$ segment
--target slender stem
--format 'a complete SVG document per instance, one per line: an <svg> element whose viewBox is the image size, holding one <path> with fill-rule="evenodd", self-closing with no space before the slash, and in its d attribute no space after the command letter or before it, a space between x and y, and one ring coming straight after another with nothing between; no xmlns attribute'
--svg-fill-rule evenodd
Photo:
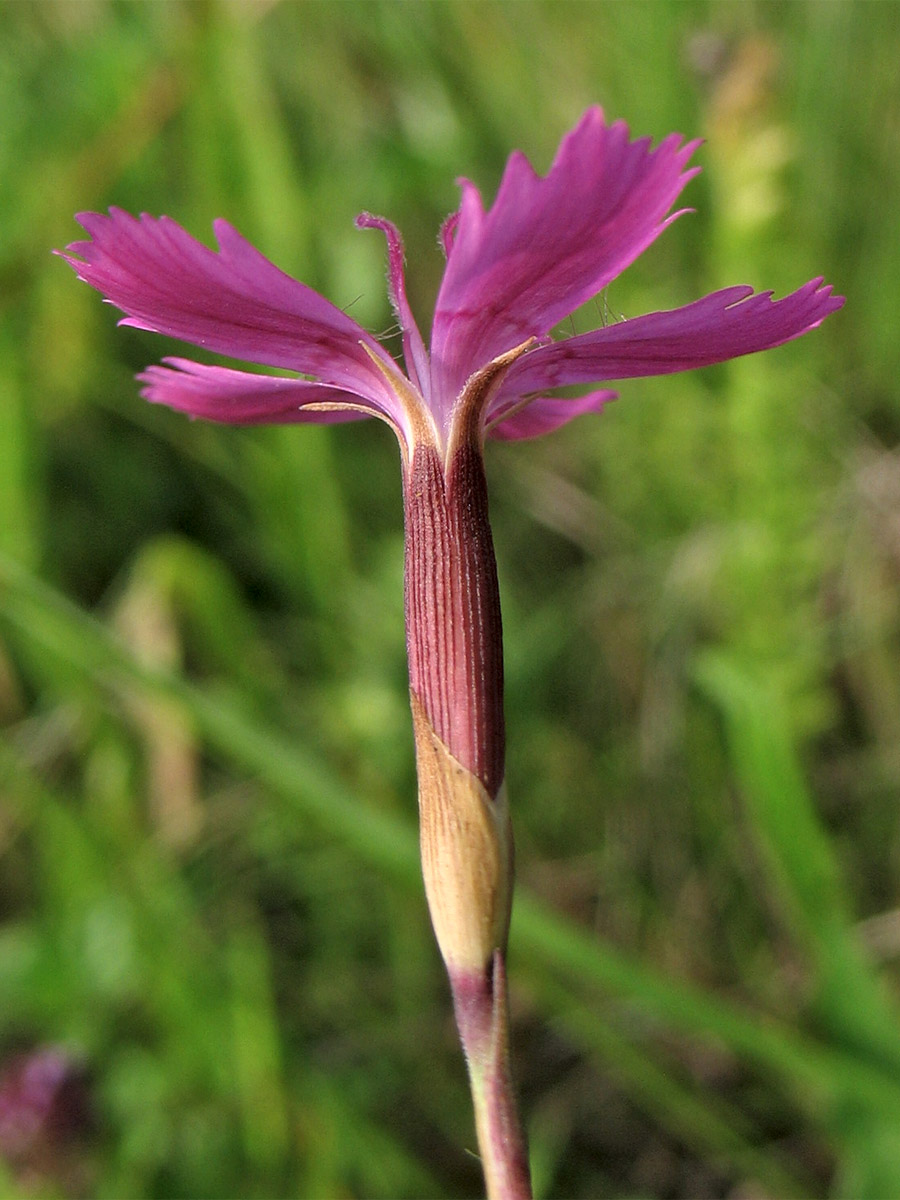
<svg viewBox="0 0 900 1200"><path fill-rule="evenodd" d="M498 358L469 380L455 404L446 445L430 439L425 428L404 459L405 603L411 703L416 749L423 877L434 930L450 978L456 1018L468 1068L480 1148L489 1200L531 1200L528 1161L510 1071L508 998L504 957L508 934L513 884L513 844L504 780L503 656L499 590L488 513L488 496L482 456L482 415L512 362L529 347L530 341Z"/></svg>
<svg viewBox="0 0 900 1200"><path fill-rule="evenodd" d="M504 956L499 950L483 973L451 973L455 1013L468 1068L479 1148L489 1200L531 1200L532 1194L525 1137L518 1112L510 1061L508 992Z"/></svg>

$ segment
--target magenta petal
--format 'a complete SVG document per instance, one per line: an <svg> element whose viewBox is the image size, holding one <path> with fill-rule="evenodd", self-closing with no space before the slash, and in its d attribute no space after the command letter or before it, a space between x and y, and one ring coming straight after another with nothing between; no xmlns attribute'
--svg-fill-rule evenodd
<svg viewBox="0 0 900 1200"><path fill-rule="evenodd" d="M345 313L310 288L280 271L224 220L215 221L214 228L220 249L217 253L196 240L170 218L136 217L112 207L109 214L81 213L77 218L93 240L73 243L64 256L79 276L127 314L123 323L165 334L230 356L315 376L326 382L390 402L386 382L360 343L387 364L394 363L376 341Z"/></svg>
<svg viewBox="0 0 900 1200"><path fill-rule="evenodd" d="M388 271L389 295L402 332L405 363L410 380L427 399L430 382L429 360L421 335L408 303L405 284L403 243L398 228L388 220L362 212L356 219L357 228L378 228L387 239L389 260Z"/></svg>
<svg viewBox="0 0 900 1200"><path fill-rule="evenodd" d="M845 301L818 277L781 300L773 300L771 292L755 294L748 286L729 287L678 309L644 315L587 333L541 346L521 358L512 367L504 385L527 393L567 385L672 373L722 362L743 355L772 348L812 330Z"/></svg>
<svg viewBox="0 0 900 1200"><path fill-rule="evenodd" d="M684 167L697 142L682 145L682 137L673 134L652 150L649 138L631 142L624 122L607 125L599 108L591 108L563 142L548 175L539 177L521 152L511 155L494 204L486 214L477 188L465 180L458 222L443 240L451 251L438 298L432 336L432 394L444 414L472 370L531 336L541 336L620 273L678 214L665 218L676 198L694 172Z"/></svg>
<svg viewBox="0 0 900 1200"><path fill-rule="evenodd" d="M352 393L326 385L302 380L274 377L197 363L190 360L172 357L164 360L170 366L150 366L138 378L144 385L141 394L145 399L203 419L232 424L337 423L381 414L375 406Z"/></svg>
<svg viewBox="0 0 900 1200"><path fill-rule="evenodd" d="M617 398L617 393L609 390L599 390L577 398L547 397L536 397L523 407L514 406L509 417L502 416L489 418L488 436L498 440L522 440L537 437L554 431L579 416L590 413L599 413L606 403Z"/></svg>

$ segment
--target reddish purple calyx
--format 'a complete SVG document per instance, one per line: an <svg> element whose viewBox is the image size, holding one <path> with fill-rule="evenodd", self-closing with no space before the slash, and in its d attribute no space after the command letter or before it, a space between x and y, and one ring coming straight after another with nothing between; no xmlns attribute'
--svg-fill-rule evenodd
<svg viewBox="0 0 900 1200"><path fill-rule="evenodd" d="M496 565L488 517L487 489L479 446L465 442L457 448L446 470L436 447L420 443L414 451L404 483L406 545L405 600L410 682L436 733L461 765L480 780L491 799L495 797L503 781L505 745L503 706L502 630Z"/></svg>

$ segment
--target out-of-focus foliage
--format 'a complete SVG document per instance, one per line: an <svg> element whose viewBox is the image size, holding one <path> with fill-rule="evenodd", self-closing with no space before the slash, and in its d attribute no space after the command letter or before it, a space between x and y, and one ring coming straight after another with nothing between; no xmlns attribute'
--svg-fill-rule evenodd
<svg viewBox="0 0 900 1200"><path fill-rule="evenodd" d="M539 1193L545 1196L897 1195L900 1190L900 805L900 409L897 281L900 277L900 30L895 3L493 2L198 3L38 0L0 5L0 1077L43 1045L68 1058L88 1096L88 1121L35 1124L26 1142L0 1144L2 1194L183 1197L470 1196L480 1187L466 1086L416 868L414 788L402 626L399 473L390 434L370 423L333 429L218 429L143 404L132 374L180 345L128 329L49 252L78 236L72 213L111 205L171 215L201 238L225 215L273 259L377 330L390 330L381 239L351 227L361 208L391 216L406 234L411 298L424 320L442 268L434 237L463 172L491 195L509 150L520 146L544 169L561 135L593 101L641 134L705 136L687 215L577 320L585 325L676 305L733 282L785 291L823 273L849 301L819 332L770 354L684 377L624 384L620 402L540 443L491 448L489 467L507 638L509 759L521 888L513 929L513 1012L517 1059Z"/></svg>

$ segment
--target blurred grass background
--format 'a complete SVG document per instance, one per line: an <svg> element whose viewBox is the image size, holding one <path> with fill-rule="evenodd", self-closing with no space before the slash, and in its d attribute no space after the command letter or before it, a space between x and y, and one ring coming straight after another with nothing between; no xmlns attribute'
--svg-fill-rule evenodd
<svg viewBox="0 0 900 1200"><path fill-rule="evenodd" d="M491 195L513 146L545 170L560 137L594 101L642 135L706 136L686 215L582 316L585 324L674 306L731 283L788 291L821 273L849 298L844 310L799 344L690 376L626 383L615 406L542 441L488 451L506 633L510 792L515 810L520 885L511 944L517 1067L541 1197L900 1196L900 606L899 339L900 85L897 4L694 2L185 3L37 0L0 6L0 1073L35 1046L60 1046L77 1066L90 1111L6 1147L2 1195L133 1197L418 1197L480 1194L467 1089L416 865L414 779L402 628L400 474L390 433L372 423L328 429L222 429L141 403L132 374L182 345L115 325L115 314L48 252L80 236L71 214L110 205L171 215L208 242L212 218L225 215L274 260L377 330L390 329L381 238L351 228L363 207L398 221L406 237L411 298L424 326L442 268L434 237L464 172Z"/></svg>

